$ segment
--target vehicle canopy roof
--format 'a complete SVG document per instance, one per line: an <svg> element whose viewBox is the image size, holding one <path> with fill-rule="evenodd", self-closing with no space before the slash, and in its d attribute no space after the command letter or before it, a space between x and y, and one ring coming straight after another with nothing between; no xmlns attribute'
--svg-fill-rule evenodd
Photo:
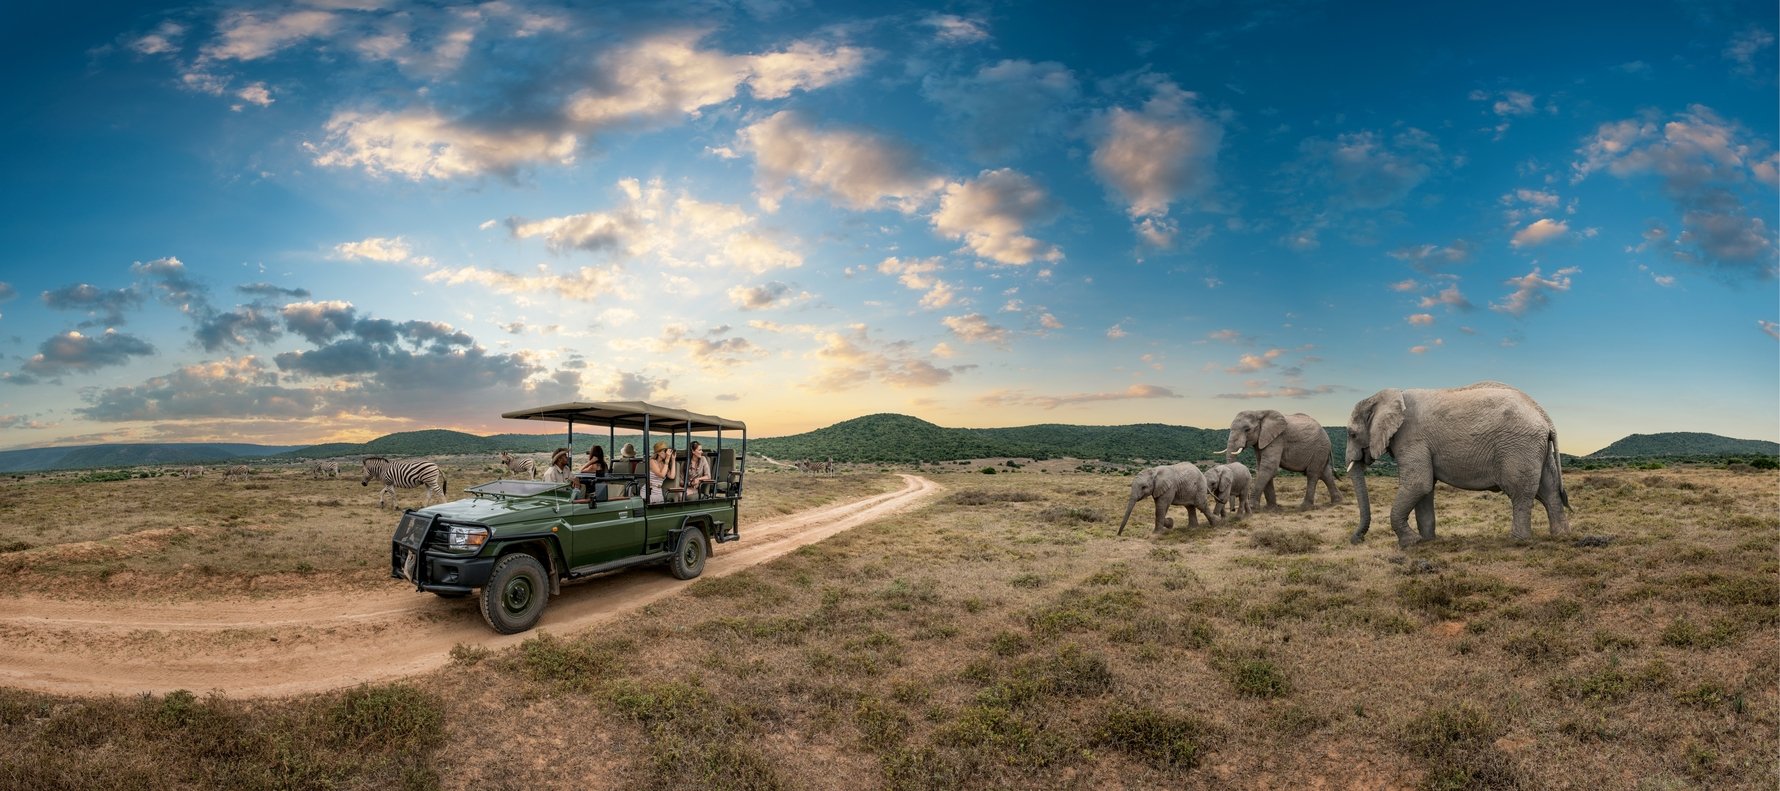
<svg viewBox="0 0 1780 791"><path fill-rule="evenodd" d="M532 408L502 413L502 418L540 420L640 430L645 429L645 417L649 431L675 433L684 431L725 430L747 430L744 422L636 401L615 401L611 402L573 402Z"/></svg>

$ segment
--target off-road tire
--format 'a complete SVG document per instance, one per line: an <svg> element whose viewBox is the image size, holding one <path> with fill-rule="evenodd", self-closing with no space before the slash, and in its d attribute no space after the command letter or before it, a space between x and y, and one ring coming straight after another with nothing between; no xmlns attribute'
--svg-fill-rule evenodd
<svg viewBox="0 0 1780 791"><path fill-rule="evenodd" d="M701 573L708 555L708 544L704 532L694 526L685 530L681 533L670 562L670 571L676 579L686 580L698 577Z"/></svg>
<svg viewBox="0 0 1780 791"><path fill-rule="evenodd" d="M512 634L525 631L535 625L546 605L550 589L546 568L534 557L521 551L503 557L496 563L488 582L480 594L480 609L485 620L494 630L503 634Z"/></svg>

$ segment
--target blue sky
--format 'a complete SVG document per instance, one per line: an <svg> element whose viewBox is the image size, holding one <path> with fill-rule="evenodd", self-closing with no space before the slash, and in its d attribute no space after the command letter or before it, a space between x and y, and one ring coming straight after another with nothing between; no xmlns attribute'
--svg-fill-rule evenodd
<svg viewBox="0 0 1780 791"><path fill-rule="evenodd" d="M1633 18L1611 4L1099 4L669 3L428 5L340 0L308 3L92 7L78 15L30 9L6 34L4 263L0 283L0 447L111 441L311 442L436 427L508 432L499 411L573 399L645 399L743 419L760 435L794 433L871 412L898 411L950 426L1154 422L1223 427L1242 408L1302 411L1339 426L1355 402L1383 387L1441 387L1497 378L1527 390L1554 415L1566 451L1589 452L1628 433L1687 430L1780 439L1780 292L1776 292L1776 11L1772 3L1651 3Z"/></svg>

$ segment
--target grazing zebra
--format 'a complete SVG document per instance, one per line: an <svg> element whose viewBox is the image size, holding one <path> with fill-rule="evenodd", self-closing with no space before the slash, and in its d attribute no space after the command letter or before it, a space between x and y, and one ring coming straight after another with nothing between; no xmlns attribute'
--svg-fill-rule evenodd
<svg viewBox="0 0 1780 791"><path fill-rule="evenodd" d="M536 479L536 460L530 456L515 457L509 451L501 451L500 456L501 463L511 472L516 474L522 472L526 473L530 479Z"/></svg>
<svg viewBox="0 0 1780 791"><path fill-rule="evenodd" d="M189 466L182 469L180 472L181 477L186 478L202 477L206 469L202 466Z"/></svg>
<svg viewBox="0 0 1780 791"><path fill-rule="evenodd" d="M339 466L339 461L319 461L314 463L311 472L313 478L318 479L323 477L334 478L338 478Z"/></svg>
<svg viewBox="0 0 1780 791"><path fill-rule="evenodd" d="M406 489L426 487L426 498L422 505L430 505L435 494L442 503L446 487L446 480L440 468L434 462L426 460L393 463L383 457L366 457L362 462L365 476L360 485L367 485L374 479L380 480L385 484L380 494L378 506L382 509L386 499L394 500L396 487Z"/></svg>
<svg viewBox="0 0 1780 791"><path fill-rule="evenodd" d="M252 472L251 468L246 465L232 465L226 467L224 471L222 480L227 481L236 477L249 477Z"/></svg>

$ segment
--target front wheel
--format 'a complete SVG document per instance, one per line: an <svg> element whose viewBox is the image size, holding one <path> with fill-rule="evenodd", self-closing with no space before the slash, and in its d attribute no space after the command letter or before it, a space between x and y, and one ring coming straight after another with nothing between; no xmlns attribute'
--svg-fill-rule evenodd
<svg viewBox="0 0 1780 791"><path fill-rule="evenodd" d="M701 574L707 555L707 544L703 531L697 528L689 528L681 533L675 552L670 564L671 573L678 579L685 580L697 577Z"/></svg>
<svg viewBox="0 0 1780 791"><path fill-rule="evenodd" d="M535 557L521 552L505 556L496 565L487 584L482 590L480 599L481 611L488 624L495 630L503 634L512 634L528 630L538 621L546 604L549 593L549 583L544 567Z"/></svg>

